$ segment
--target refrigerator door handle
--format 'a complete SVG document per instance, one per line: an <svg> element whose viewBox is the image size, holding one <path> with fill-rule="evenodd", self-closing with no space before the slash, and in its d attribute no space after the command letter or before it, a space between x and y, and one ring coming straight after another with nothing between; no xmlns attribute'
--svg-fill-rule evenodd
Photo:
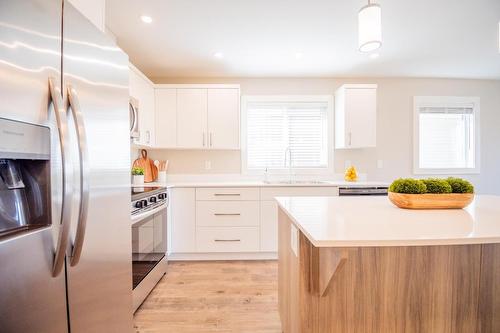
<svg viewBox="0 0 500 333"><path fill-rule="evenodd" d="M71 219L71 205L72 189L69 171L72 167L69 154L66 152L69 148L68 125L67 120L66 111L62 106L62 95L60 90L55 83L55 79L51 77L49 80L50 99L54 109L58 132L59 141L60 141L62 169L62 194L61 215L60 230L59 230L52 271L52 276L57 277L61 272L64 265L64 261L68 242Z"/></svg>
<svg viewBox="0 0 500 333"><path fill-rule="evenodd" d="M88 150L85 126L81 110L77 92L71 85L67 85L67 93L69 104L75 124L79 151L80 175L80 202L77 229L73 246L71 251L70 266L76 266L80 260L85 236L89 201L89 165Z"/></svg>

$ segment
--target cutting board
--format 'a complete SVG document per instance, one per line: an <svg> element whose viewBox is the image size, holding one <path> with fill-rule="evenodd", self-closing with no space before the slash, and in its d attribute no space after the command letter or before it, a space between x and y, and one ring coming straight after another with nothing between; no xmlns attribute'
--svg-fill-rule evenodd
<svg viewBox="0 0 500 333"><path fill-rule="evenodd" d="M133 167L139 167L144 169L144 182L152 182L157 179L158 174L158 170L154 164L153 160L149 159L147 151L143 148L141 151L141 157L135 160L133 164Z"/></svg>

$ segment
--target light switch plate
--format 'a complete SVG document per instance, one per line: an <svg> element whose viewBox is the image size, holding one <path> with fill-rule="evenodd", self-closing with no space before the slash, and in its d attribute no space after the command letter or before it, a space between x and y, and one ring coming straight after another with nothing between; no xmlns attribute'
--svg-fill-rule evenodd
<svg viewBox="0 0 500 333"><path fill-rule="evenodd" d="M295 256L298 256L298 230L292 223L290 228L291 234L291 243L290 241L292 251L294 252Z"/></svg>

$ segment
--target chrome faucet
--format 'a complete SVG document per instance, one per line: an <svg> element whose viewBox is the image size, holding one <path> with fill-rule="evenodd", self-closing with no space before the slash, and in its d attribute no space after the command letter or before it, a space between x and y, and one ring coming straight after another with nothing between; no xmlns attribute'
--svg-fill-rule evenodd
<svg viewBox="0 0 500 333"><path fill-rule="evenodd" d="M289 182L292 183L292 152L290 146L288 146L285 150L284 155L285 153L284 164L285 169L287 165L287 153L288 151L289 163L288 165L289 169Z"/></svg>

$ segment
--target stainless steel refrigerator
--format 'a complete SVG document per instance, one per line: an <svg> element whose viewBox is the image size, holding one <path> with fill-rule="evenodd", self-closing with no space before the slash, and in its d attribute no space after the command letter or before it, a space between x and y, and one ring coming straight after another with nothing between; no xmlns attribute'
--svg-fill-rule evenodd
<svg viewBox="0 0 500 333"><path fill-rule="evenodd" d="M0 0L0 332L132 332L132 297L129 169L130 165L128 93L128 56L77 11L67 0Z"/></svg>

